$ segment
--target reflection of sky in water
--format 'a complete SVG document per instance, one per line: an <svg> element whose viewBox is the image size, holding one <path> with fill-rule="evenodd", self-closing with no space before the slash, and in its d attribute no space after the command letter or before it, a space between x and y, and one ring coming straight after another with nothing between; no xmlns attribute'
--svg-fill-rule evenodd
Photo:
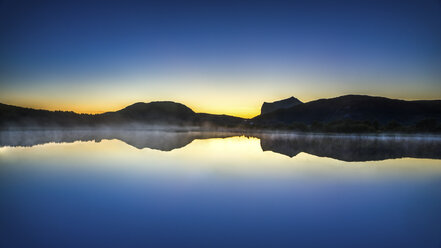
<svg viewBox="0 0 441 248"><path fill-rule="evenodd" d="M234 138L195 140L187 146L168 152L149 149L137 149L118 140L105 140L99 143L91 142L53 143L31 147L0 147L0 187L2 198L0 215L3 228L2 234L5 244L57 246L109 245L122 246L159 246L246 247L291 247L297 245L303 247L439 247L441 240L441 160L405 158L371 162L347 162L301 153L292 158L269 151L263 153L257 138L233 137Z"/></svg>
<svg viewBox="0 0 441 248"><path fill-rule="evenodd" d="M118 140L104 140L98 143L94 142L52 143L30 147L4 147L0 148L1 159L4 164L14 164L71 167L76 170L83 169L87 170L104 169L108 171L116 170L120 173L130 173L150 175L159 173L164 176L185 175L200 177L211 177L227 175L246 177L280 177L288 179L311 175L323 177L329 177L336 176L340 178L346 175L357 178L362 177L381 178L385 176L409 176L413 178L418 175L433 176L441 176L441 160L405 158L363 162L346 162L328 158L319 157L305 153L301 153L292 158L269 151L262 152L258 138L233 137L223 139L219 138L200 140L195 140L188 146L169 152L154 150L148 148L138 149L128 145Z"/></svg>

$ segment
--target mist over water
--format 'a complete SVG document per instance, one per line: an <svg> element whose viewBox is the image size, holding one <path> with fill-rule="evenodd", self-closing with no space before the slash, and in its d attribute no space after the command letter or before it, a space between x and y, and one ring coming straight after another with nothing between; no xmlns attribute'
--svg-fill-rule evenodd
<svg viewBox="0 0 441 248"><path fill-rule="evenodd" d="M441 182L440 138L435 136L367 136L279 133L203 132L196 130L155 131L135 130L109 130L33 131L0 132L0 193L1 247L88 247L93 246L116 247L438 247L441 243Z"/></svg>
<svg viewBox="0 0 441 248"><path fill-rule="evenodd" d="M441 159L441 136L431 135L403 135L397 134L365 135L329 134L309 133L244 131L231 129L222 130L193 128L189 127L185 128L177 126L143 126L145 127L120 129L111 128L93 129L77 129L59 130L55 129L0 131L0 146L32 146L50 143L71 143L77 141L97 141L117 139L139 149L147 148L165 151L169 151L181 148L186 146L195 140L204 139L235 137L251 137L259 139L262 151L270 151L292 157L302 152L322 157L328 157L346 161L358 161L381 160L404 157Z"/></svg>

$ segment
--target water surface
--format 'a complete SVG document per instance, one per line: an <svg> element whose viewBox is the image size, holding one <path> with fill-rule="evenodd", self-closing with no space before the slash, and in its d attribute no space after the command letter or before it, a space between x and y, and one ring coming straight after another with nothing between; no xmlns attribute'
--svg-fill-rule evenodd
<svg viewBox="0 0 441 248"><path fill-rule="evenodd" d="M249 247L441 247L441 180L440 139L436 137L376 137L281 134L247 134L227 133L115 131L80 131L0 132L0 242L1 247Z"/></svg>

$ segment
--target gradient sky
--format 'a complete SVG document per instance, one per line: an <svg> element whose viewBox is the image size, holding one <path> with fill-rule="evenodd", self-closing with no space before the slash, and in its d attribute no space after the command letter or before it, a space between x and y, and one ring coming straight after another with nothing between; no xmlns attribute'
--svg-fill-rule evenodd
<svg viewBox="0 0 441 248"><path fill-rule="evenodd" d="M97 1L27 1L12 0L0 2L0 102L10 104L36 108L69 110L91 113L115 110L138 101L172 100L183 103L198 112L221 113L250 117L258 114L262 102L293 96L305 101L348 94L366 94L408 99L441 99L441 2L437 0L397 1L203 1Z"/></svg>

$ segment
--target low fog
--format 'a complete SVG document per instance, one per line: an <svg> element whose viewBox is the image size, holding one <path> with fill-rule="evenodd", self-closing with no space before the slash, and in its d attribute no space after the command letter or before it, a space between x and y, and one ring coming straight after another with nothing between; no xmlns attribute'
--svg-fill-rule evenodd
<svg viewBox="0 0 441 248"><path fill-rule="evenodd" d="M260 131L248 131L229 129L216 129L208 127L194 127L155 125L146 126L142 125L130 125L123 128L110 127L95 129L74 128L70 129L62 129L6 130L0 131L0 147L15 146L29 147L49 143L69 143L77 141L89 141L100 142L104 140L119 140L138 149L148 148L164 151L170 151L188 146L195 139L225 138L237 136L254 137L260 139L261 151L270 151L292 157L302 152L322 157L328 157L346 161L361 161L380 160L405 157L441 159L441 136L427 135L404 135L400 134L358 135L307 133Z"/></svg>

